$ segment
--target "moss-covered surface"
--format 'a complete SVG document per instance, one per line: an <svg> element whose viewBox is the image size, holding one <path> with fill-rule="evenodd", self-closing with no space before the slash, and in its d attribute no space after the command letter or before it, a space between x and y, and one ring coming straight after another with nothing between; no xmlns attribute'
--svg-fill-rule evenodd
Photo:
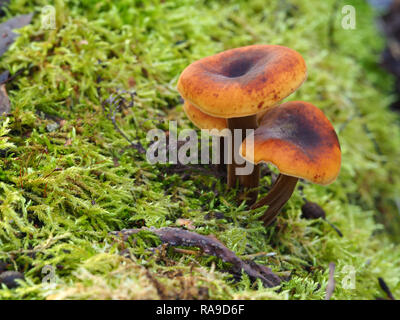
<svg viewBox="0 0 400 320"><path fill-rule="evenodd" d="M42 30L39 14L35 17L32 24L20 30L21 36L0 61L1 67L14 73L25 66L29 69L6 86L13 109L8 123L2 119L0 146L1 151L0 162L0 259L9 263L9 269L23 271L27 281L14 290L0 288L0 299L91 298L153 299L162 298L268 299L321 299L325 297L329 262L336 263L334 299L371 299L384 296L378 285L377 277L383 277L395 295L400 296L400 251L397 243L400 226L396 198L399 194L400 176L400 134L398 117L387 109L391 79L376 66L382 44L373 21L373 14L363 1L352 1L357 11L357 29L345 30L340 27L341 13L333 14L334 1L202 1L184 0L170 2L144 1L72 0L55 2L57 13L57 30ZM130 138L147 146L146 133L151 128L168 129L166 119L178 120L179 129L192 127L183 114L179 96L175 88L177 78L185 66L197 59L226 49L256 43L279 44L296 49L305 57L309 72L308 80L290 99L306 100L320 107L334 124L341 142L343 157L341 174L335 183L327 187L301 183L305 198L320 204L326 211L328 219L344 233L342 238L324 222L301 219L302 196L298 190L285 207L276 224L265 231L255 214L236 204L234 191L228 192L220 179L203 173L175 174L164 165L149 165L144 154L130 147L103 112L100 102L119 89L136 91L135 106L117 114L117 123ZM178 226L177 218L190 219L197 233L214 235L242 257L261 252L274 252L275 255L256 257L257 262L269 266L278 274L289 278L278 290L263 288L260 283L252 284L245 275L238 283L225 271L228 267L215 257L180 254L169 249L165 252L149 251L159 242L148 233L139 234L128 244L113 241L108 232L122 228ZM8 16L40 10L48 1L11 0ZM42 283L42 269L46 264L56 267L56 286L52 287ZM345 289L342 284L350 265L356 272L356 289ZM261 193L267 192L271 178L266 175L262 181ZM334 34L330 36L329 18L334 16Z"/></svg>

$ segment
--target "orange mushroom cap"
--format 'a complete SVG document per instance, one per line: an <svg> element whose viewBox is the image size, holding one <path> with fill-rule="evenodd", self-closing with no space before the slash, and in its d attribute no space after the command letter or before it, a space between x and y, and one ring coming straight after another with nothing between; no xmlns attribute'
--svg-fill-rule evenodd
<svg viewBox="0 0 400 320"><path fill-rule="evenodd" d="M189 119L194 125L200 129L206 129L210 130L215 129L221 131L228 128L227 123L227 118L220 118L212 116L201 111L188 101L185 101L183 107L186 114ZM259 122L265 113L266 111L257 114L257 122ZM224 135L222 131L220 135Z"/></svg>
<svg viewBox="0 0 400 320"><path fill-rule="evenodd" d="M286 47L275 45L253 45L224 51L218 54L201 59L189 65L180 76L177 87L183 98L205 113L216 117L225 118L243 117L256 114L271 107L295 91L303 82L307 76L305 61L299 53Z"/></svg>
<svg viewBox="0 0 400 320"><path fill-rule="evenodd" d="M183 108L187 116L192 122L195 126L201 129L207 129L209 130L216 129L220 131L227 128L227 120L224 118L220 118L209 115L201 111L188 101L185 101Z"/></svg>
<svg viewBox="0 0 400 320"><path fill-rule="evenodd" d="M320 109L309 103L300 101L291 101L271 109L263 116L259 127L254 132L254 146L250 136L246 137L241 146L240 153L247 160L257 164L261 162L273 163L283 174L305 179L318 184L325 185L332 183L339 174L341 162L341 153L339 141L333 126ZM246 148L254 148L254 154L246 155Z"/></svg>

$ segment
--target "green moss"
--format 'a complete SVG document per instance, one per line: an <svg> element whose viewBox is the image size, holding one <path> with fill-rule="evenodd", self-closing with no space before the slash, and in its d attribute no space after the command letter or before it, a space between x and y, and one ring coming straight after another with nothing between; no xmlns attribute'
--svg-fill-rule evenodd
<svg viewBox="0 0 400 320"><path fill-rule="evenodd" d="M395 202L400 190L400 133L398 116L388 111L390 78L376 66L383 43L373 23L373 13L362 0L353 2L357 10L357 29L345 30L340 27L340 10L334 20L334 34L330 37L328 21L335 1L226 1L222 2L185 0L171 2L143 1L56 1L57 30L42 30L40 16L35 17L32 24L20 30L21 35L1 60L1 67L14 73L22 68L27 68L24 73L6 87L12 104L12 116L0 126L0 149L9 149L0 155L0 258L9 262L10 268L25 271L26 283L14 290L0 289L0 299L23 298L135 298L296 299L321 299L325 296L329 261L336 264L334 299L372 299L385 294L379 290L377 277L384 277L396 297L400 295L400 251L397 244L400 228L399 215ZM218 178L194 172L188 180L177 174L168 174L165 166L148 164L143 154L129 145L103 113L101 102L118 89L136 90L135 108L125 110L117 116L117 123L131 139L146 146L146 132L152 128L168 129L164 119L178 120L179 128L191 127L190 122L184 117L175 85L180 72L192 61L226 49L255 43L281 44L298 50L305 58L309 72L307 81L290 99L304 99L322 108L338 130L343 153L343 164L339 179L332 185L325 187L302 183L304 196L322 206L328 217L344 234L343 239L325 222L300 219L302 196L298 190L285 207L276 225L265 230L255 214L237 206L234 192L228 192ZM188 256L169 250L156 253L147 250L158 243L150 233L140 233L129 244L115 243L108 235L109 231L145 225L149 227L176 226L178 218L190 219L200 234L213 234L242 257L261 252L276 253L257 257L256 261L269 266L278 274L290 277L279 292L250 283L247 277L237 283L223 271L224 265L217 258ZM9 16L41 9L48 1L11 0ZM44 265L56 266L56 287L42 283ZM345 289L342 283L350 266L356 271L356 289ZM204 215L220 212L225 218L206 220ZM56 130L49 132L48 125L64 119ZM271 184L268 176L263 178L263 187ZM123 251L131 257L120 256ZM331 48L330 39L337 45Z"/></svg>

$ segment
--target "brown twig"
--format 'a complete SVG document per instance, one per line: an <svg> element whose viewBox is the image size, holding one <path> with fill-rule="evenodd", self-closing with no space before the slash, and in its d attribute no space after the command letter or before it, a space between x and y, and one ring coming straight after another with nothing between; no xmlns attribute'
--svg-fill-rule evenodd
<svg viewBox="0 0 400 320"><path fill-rule="evenodd" d="M243 270L253 281L260 279L265 287L274 287L280 284L281 279L268 268L250 261L246 262L237 257L235 253L230 250L217 239L207 236L197 234L197 233L177 228L164 227L157 229L153 228L127 229L120 231L112 232L113 235L122 237L122 239L126 241L131 235L136 234L143 230L149 231L157 235L163 243L173 246L178 246L197 247L203 250L203 252L209 255L215 256L228 263L232 264L232 272L240 275Z"/></svg>

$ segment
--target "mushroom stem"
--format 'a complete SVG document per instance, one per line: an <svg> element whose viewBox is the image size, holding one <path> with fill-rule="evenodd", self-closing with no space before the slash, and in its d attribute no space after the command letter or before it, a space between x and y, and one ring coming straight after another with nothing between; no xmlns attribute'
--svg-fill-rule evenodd
<svg viewBox="0 0 400 320"><path fill-rule="evenodd" d="M227 170L225 162L224 164L225 155L224 157L225 153L224 139L223 137L219 137L219 154L220 154L219 158L220 162L217 166L219 172L223 173Z"/></svg>
<svg viewBox="0 0 400 320"><path fill-rule="evenodd" d="M288 201L292 194L294 190L298 180L298 178L281 174L278 177L269 193L267 195L252 206L251 209L255 209L268 204L268 208L260 219L264 221L264 225L267 226L272 222L279 213L283 206Z"/></svg>
<svg viewBox="0 0 400 320"><path fill-rule="evenodd" d="M247 162L241 165L235 162L235 155L239 157L239 149L242 142L246 137L246 129L257 129L257 115L245 116L247 117L231 118L227 119L228 127L231 131L232 135L232 147L231 149L232 163L227 165L227 179L228 189L236 186L237 181L239 181L239 185L247 189L253 189L257 188L259 184L260 172L260 165L254 165L253 171L248 175L236 175L236 168L245 167ZM258 193L257 189L246 193L249 205L255 202L257 198ZM234 133L234 129L242 129L241 135L242 134L240 143L237 145L235 144Z"/></svg>

